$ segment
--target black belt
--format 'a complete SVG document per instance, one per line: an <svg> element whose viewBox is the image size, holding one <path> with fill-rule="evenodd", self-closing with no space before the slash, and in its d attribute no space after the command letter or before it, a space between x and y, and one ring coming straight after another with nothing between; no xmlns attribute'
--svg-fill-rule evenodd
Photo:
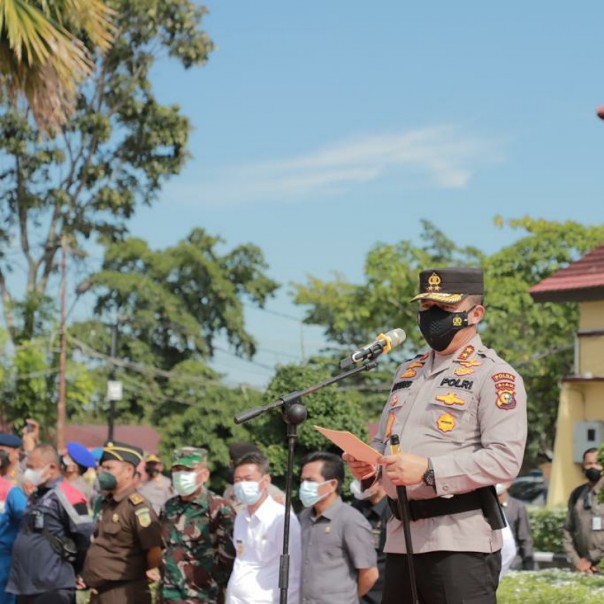
<svg viewBox="0 0 604 604"><path fill-rule="evenodd" d="M447 498L439 497L428 499L409 501L410 517L412 521L427 518L460 513L480 509L493 529L501 529L506 525L494 489L490 487L485 487L474 491ZM395 499L388 498L390 507L394 514L399 520L397 507Z"/></svg>
<svg viewBox="0 0 604 604"><path fill-rule="evenodd" d="M421 519L465 512L483 508L479 494L475 492L470 492L464 494L458 495L448 498L439 497L431 499L409 501L410 512L410 516L413 521Z"/></svg>

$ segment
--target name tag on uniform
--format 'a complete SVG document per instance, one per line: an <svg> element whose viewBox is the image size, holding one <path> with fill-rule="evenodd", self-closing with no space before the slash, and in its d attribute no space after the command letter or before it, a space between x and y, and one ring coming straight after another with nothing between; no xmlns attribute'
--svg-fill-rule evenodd
<svg viewBox="0 0 604 604"><path fill-rule="evenodd" d="M592 516L592 530L597 531L602 530L602 518L598 516L594 516L593 518Z"/></svg>

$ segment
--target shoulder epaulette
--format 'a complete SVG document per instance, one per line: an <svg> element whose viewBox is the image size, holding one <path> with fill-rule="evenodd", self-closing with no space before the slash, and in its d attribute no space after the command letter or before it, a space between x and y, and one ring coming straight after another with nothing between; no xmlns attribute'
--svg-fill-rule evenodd
<svg viewBox="0 0 604 604"><path fill-rule="evenodd" d="M129 496L129 498L130 502L135 506L140 504L144 502L145 500L143 496L142 496L138 493L134 493Z"/></svg>

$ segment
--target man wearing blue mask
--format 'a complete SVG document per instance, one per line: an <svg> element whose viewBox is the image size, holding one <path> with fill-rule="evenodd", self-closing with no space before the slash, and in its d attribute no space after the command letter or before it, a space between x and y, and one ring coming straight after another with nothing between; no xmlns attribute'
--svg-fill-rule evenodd
<svg viewBox="0 0 604 604"><path fill-rule="evenodd" d="M236 551L236 558L232 574L228 584L226 604L278 604L280 598L279 573L284 534L285 507L269 496L268 489L271 480L268 461L261 453L249 453L235 461L234 474L234 487L235 497L246 507L236 516L234 530L234 540ZM300 541L300 525L293 513L290 517L289 550L290 561L289 565L288 602L295 604L299 602L301 548Z"/></svg>
<svg viewBox="0 0 604 604"><path fill-rule="evenodd" d="M214 604L224 601L224 593L233 565L235 554L232 538L235 513L229 502L204 487L210 475L207 465L207 450L188 446L174 450L172 458L172 482L177 495L166 502L160 518L164 548L162 560L161 581L159 589L160 601L164 604L189 602L194 603Z"/></svg>
<svg viewBox="0 0 604 604"><path fill-rule="evenodd" d="M308 455L302 460L300 498L306 509L300 515L302 534L302 587L301 604L356 604L371 589L378 577L371 525L361 513L343 502L340 495L344 478L344 466L340 457L328 452L316 452Z"/></svg>

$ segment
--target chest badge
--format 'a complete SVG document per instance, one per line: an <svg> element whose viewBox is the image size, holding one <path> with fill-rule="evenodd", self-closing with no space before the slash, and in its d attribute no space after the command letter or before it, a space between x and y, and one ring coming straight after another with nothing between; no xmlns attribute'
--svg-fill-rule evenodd
<svg viewBox="0 0 604 604"><path fill-rule="evenodd" d="M409 378L414 377L418 374L414 368L408 368L407 370L402 373L399 377L404 379L405 378Z"/></svg>
<svg viewBox="0 0 604 604"><path fill-rule="evenodd" d="M116 513L115 512L112 516L112 522L116 523L119 522L119 515Z"/></svg>
<svg viewBox="0 0 604 604"><path fill-rule="evenodd" d="M457 376L465 376L474 373L474 369L473 368L465 367L460 367L456 369L455 368L454 374Z"/></svg>
<svg viewBox="0 0 604 604"><path fill-rule="evenodd" d="M446 395L436 396L436 401L442 402L446 405L450 406L454 405L463 406L465 403L464 399L460 398L453 392L448 392Z"/></svg>
<svg viewBox="0 0 604 604"><path fill-rule="evenodd" d="M481 363L475 359L473 359L468 361L466 360L459 360L458 362L462 367L467 368L471 368L478 367L482 364Z"/></svg>
<svg viewBox="0 0 604 604"><path fill-rule="evenodd" d="M455 418L451 414L447 413L443 413L438 417L437 422L437 427L441 432L446 433L452 431L455 427L457 422Z"/></svg>

